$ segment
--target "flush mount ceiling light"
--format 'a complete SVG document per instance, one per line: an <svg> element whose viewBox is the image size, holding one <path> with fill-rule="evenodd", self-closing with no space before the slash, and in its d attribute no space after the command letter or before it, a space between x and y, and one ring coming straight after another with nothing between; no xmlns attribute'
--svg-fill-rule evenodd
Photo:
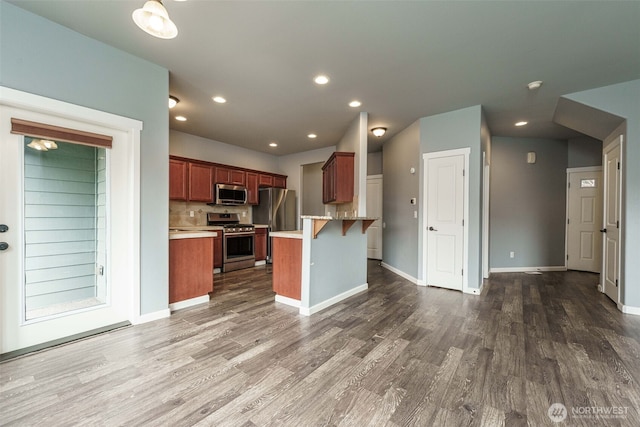
<svg viewBox="0 0 640 427"><path fill-rule="evenodd" d="M319 85L324 85L328 83L329 82L329 78L325 75L319 75L314 78L314 82Z"/></svg>
<svg viewBox="0 0 640 427"><path fill-rule="evenodd" d="M187 121L187 118L183 116L177 116L174 118L178 121L182 121L183 122Z"/></svg>
<svg viewBox="0 0 640 427"><path fill-rule="evenodd" d="M225 98L220 96L216 96L212 98L214 102L219 103L225 103L227 102Z"/></svg>
<svg viewBox="0 0 640 427"><path fill-rule="evenodd" d="M44 140L34 139L26 146L28 147L38 151L44 151L53 150L58 148L57 144L53 141L49 140Z"/></svg>
<svg viewBox="0 0 640 427"><path fill-rule="evenodd" d="M354 100L355 101L351 101L349 104L350 107L355 108L360 107L362 105L360 101Z"/></svg>
<svg viewBox="0 0 640 427"><path fill-rule="evenodd" d="M381 137L386 133L387 129L383 127L377 127L371 129L372 133L377 137Z"/></svg>
<svg viewBox="0 0 640 427"><path fill-rule="evenodd" d="M132 17L137 26L149 34L156 37L164 39L171 39L176 37L178 33L177 27L170 19L167 12L162 3L161 0L147 0L143 7L134 11Z"/></svg>
<svg viewBox="0 0 640 427"><path fill-rule="evenodd" d="M180 102L179 99L173 96L169 96L168 105L169 109L171 109L173 108Z"/></svg>
<svg viewBox="0 0 640 427"><path fill-rule="evenodd" d="M519 126L518 127L527 125L529 123L526 121L520 121L515 123L515 126Z"/></svg>
<svg viewBox="0 0 640 427"><path fill-rule="evenodd" d="M311 133L307 135L308 138L313 139L317 138L317 135L313 133Z"/></svg>
<svg viewBox="0 0 640 427"><path fill-rule="evenodd" d="M534 81L527 84L529 90L534 90L539 89L543 82L541 81Z"/></svg>
<svg viewBox="0 0 640 427"><path fill-rule="evenodd" d="M277 147L278 145L277 143L273 142L269 143L269 146L272 147Z"/></svg>

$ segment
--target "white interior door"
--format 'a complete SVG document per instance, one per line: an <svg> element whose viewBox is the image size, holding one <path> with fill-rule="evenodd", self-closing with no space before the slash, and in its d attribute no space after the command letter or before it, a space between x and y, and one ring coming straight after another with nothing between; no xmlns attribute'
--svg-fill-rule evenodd
<svg viewBox="0 0 640 427"><path fill-rule="evenodd" d="M464 177L465 155L453 155L427 159L426 212L426 237L427 241L426 262L426 285L435 286L458 290L463 290L464 224Z"/></svg>
<svg viewBox="0 0 640 427"><path fill-rule="evenodd" d="M367 231L367 258L382 260L382 220L383 194L382 187L383 179L381 175L367 177L366 201L367 205L367 217L379 218L370 225Z"/></svg>
<svg viewBox="0 0 640 427"><path fill-rule="evenodd" d="M615 303L619 303L619 279L620 257L620 227L621 173L621 150L622 136L618 140L605 148L603 161L604 171L604 199L603 232L604 236L603 253L602 280L605 292Z"/></svg>
<svg viewBox="0 0 640 427"><path fill-rule="evenodd" d="M8 228L0 236L4 250L0 251L0 354L40 345L89 331L127 321L131 313L132 285L126 276L132 262L127 235L130 209L127 192L131 186L129 174L109 174L110 165L125 160L125 133L113 130L113 149L100 149L57 140L57 148L47 151L32 142L41 140L11 133L11 117L89 132L106 133L104 128L16 108L0 106L0 183L0 222ZM112 239L109 231L117 227L123 231ZM121 194L110 196L111 190Z"/></svg>
<svg viewBox="0 0 640 427"><path fill-rule="evenodd" d="M601 168L586 170L591 168L580 168L567 171L568 188L567 197L567 269L600 273L602 263L602 238L600 230L602 225L602 198L603 188Z"/></svg>

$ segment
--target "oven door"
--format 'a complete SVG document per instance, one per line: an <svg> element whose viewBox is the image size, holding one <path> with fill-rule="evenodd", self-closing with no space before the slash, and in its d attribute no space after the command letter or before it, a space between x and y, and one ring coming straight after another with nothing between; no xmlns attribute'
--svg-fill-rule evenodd
<svg viewBox="0 0 640 427"><path fill-rule="evenodd" d="M224 233L223 260L224 263L230 263L249 260L255 260L255 232L248 232L244 233Z"/></svg>

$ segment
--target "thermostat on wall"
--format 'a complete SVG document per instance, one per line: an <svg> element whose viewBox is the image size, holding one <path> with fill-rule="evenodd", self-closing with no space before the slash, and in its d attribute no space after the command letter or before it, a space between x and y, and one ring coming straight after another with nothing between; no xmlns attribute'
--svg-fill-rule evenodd
<svg viewBox="0 0 640 427"><path fill-rule="evenodd" d="M536 153L534 152L528 152L527 155L527 163L532 164L536 163Z"/></svg>

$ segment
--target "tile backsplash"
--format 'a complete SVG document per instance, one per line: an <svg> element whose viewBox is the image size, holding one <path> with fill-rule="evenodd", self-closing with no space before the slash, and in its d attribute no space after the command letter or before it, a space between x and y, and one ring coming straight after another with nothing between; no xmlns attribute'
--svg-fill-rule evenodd
<svg viewBox="0 0 640 427"><path fill-rule="evenodd" d="M235 206L211 206L203 203L176 201L170 201L169 206L169 227L192 226L201 226L207 224L207 213L211 212L224 213L235 213L239 214L240 222L248 224L252 222L252 209L251 205ZM193 212L193 217L190 216L191 212Z"/></svg>

